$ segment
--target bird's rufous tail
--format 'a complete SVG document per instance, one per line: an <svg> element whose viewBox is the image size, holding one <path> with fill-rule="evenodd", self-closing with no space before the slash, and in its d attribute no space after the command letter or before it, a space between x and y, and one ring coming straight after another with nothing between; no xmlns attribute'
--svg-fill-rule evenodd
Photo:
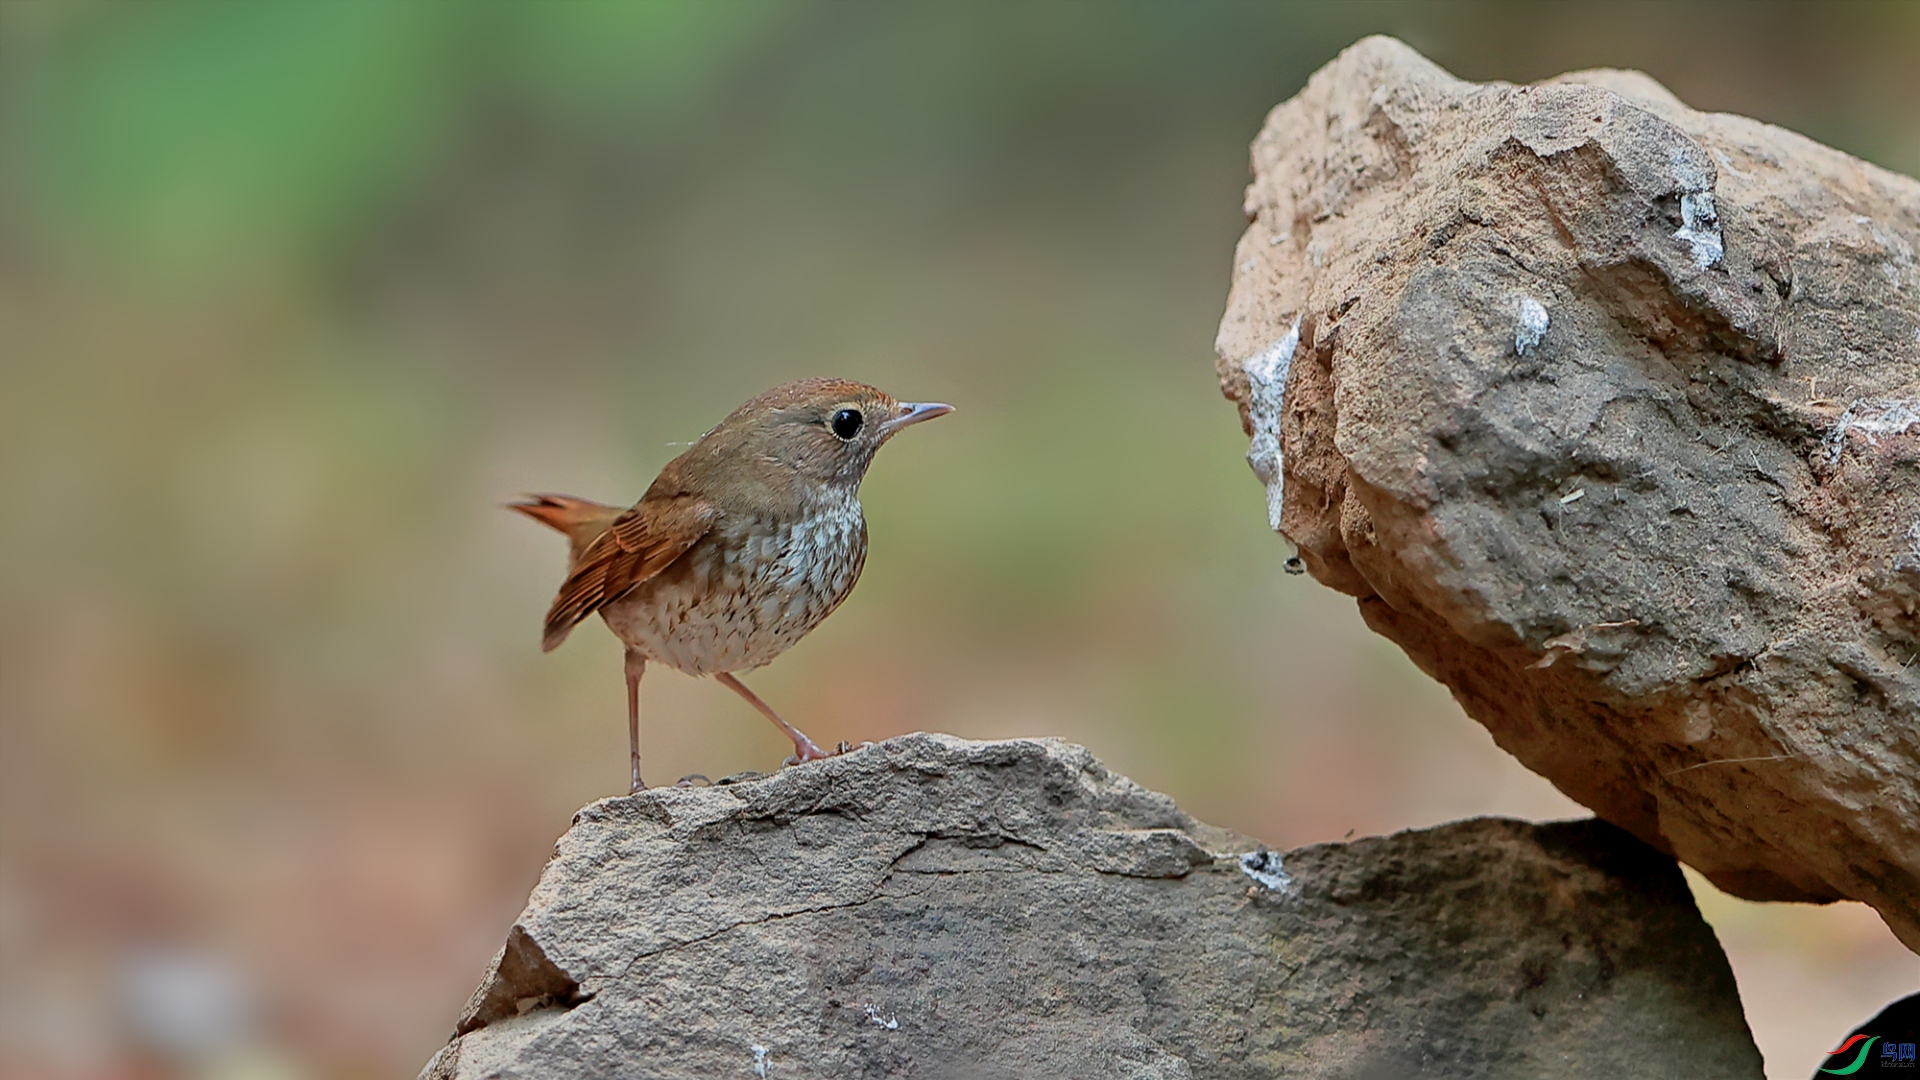
<svg viewBox="0 0 1920 1080"><path fill-rule="evenodd" d="M581 554L592 541L607 530L623 509L565 495L542 494L525 496L522 500L506 504L508 508L518 511L566 535L570 544L570 564L577 562Z"/></svg>

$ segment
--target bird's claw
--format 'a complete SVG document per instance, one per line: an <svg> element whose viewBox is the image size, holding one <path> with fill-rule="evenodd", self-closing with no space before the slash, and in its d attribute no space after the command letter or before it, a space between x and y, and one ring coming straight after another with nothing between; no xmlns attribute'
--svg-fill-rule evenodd
<svg viewBox="0 0 1920 1080"><path fill-rule="evenodd" d="M707 787L711 785L711 781L706 775L696 773L684 776L673 786L680 788Z"/></svg>
<svg viewBox="0 0 1920 1080"><path fill-rule="evenodd" d="M798 747L795 754L791 755L783 761L783 766L791 766L801 764L809 761L822 760L832 756L821 750L809 741L804 747Z"/></svg>

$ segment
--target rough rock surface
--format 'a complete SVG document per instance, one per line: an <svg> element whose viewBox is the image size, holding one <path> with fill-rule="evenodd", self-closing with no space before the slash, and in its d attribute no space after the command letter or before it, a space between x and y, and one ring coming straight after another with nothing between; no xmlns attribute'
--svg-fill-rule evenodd
<svg viewBox="0 0 1920 1080"><path fill-rule="evenodd" d="M1869 902L1909 947L1920 950L1920 527L1920 184L1762 122L1690 110L1643 74L1594 70L1527 86L1461 82L1394 40L1373 37L1347 50L1270 115L1253 148L1254 179L1218 349L1221 384L1241 410L1275 523L1319 581L1358 597L1366 620L1444 683L1505 749L1597 813L1746 898Z"/></svg>
<svg viewBox="0 0 1920 1080"><path fill-rule="evenodd" d="M1598 820L1539 825L1489 819L1276 855L1187 817L1168 799L1109 772L1083 749L1056 741L975 742L916 734L749 782L604 800L580 811L447 1046L422 1077L753 1077L1103 1078L1370 1077L1760 1077L1728 965L1671 860Z"/></svg>

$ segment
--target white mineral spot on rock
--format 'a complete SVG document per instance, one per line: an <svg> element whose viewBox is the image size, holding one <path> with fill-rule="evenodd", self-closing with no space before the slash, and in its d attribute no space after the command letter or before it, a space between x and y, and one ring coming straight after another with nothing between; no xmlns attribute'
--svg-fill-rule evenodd
<svg viewBox="0 0 1920 1080"><path fill-rule="evenodd" d="M1688 153L1686 145L1676 145L1669 151L1669 162L1681 192L1682 227L1672 235L1688 245L1697 267L1704 270L1718 263L1724 254L1724 245L1718 219L1709 166Z"/></svg>
<svg viewBox="0 0 1920 1080"><path fill-rule="evenodd" d="M1282 414L1284 390L1293 355L1298 346L1300 319L1296 316L1288 333L1275 343L1242 364L1249 384L1249 417L1254 430L1246 460L1266 488L1270 528L1280 530L1284 493L1279 425Z"/></svg>
<svg viewBox="0 0 1920 1080"><path fill-rule="evenodd" d="M1713 196L1709 190L1684 193L1681 199L1682 227L1673 234L1674 238L1687 243L1697 267L1704 270L1718 263L1724 254L1724 247Z"/></svg>
<svg viewBox="0 0 1920 1080"><path fill-rule="evenodd" d="M1531 297L1522 297L1519 302L1518 320L1516 326L1514 342L1516 354L1525 357L1543 338L1550 324L1549 310L1539 301Z"/></svg>
<svg viewBox="0 0 1920 1080"><path fill-rule="evenodd" d="M1711 190L1713 178L1699 159L1687 151L1700 149L1696 144L1689 142L1671 144L1668 153L1669 166L1679 187L1684 191L1698 192Z"/></svg>
<svg viewBox="0 0 1920 1080"><path fill-rule="evenodd" d="M1239 863L1241 871L1263 888L1276 892L1285 892L1290 885L1290 878L1284 871L1281 854L1264 848L1240 856Z"/></svg>
<svg viewBox="0 0 1920 1080"><path fill-rule="evenodd" d="M1690 746L1706 741L1713 733L1714 727L1711 707L1705 700L1692 702L1682 710L1683 725L1681 732L1681 739Z"/></svg>
<svg viewBox="0 0 1920 1080"><path fill-rule="evenodd" d="M1877 443L1877 436L1901 434L1920 424L1920 398L1897 398L1893 399L1859 399L1848 405L1824 441L1824 450L1829 461L1836 461L1844 450L1847 436L1851 432L1858 432L1871 444Z"/></svg>
<svg viewBox="0 0 1920 1080"><path fill-rule="evenodd" d="M877 1007L870 1003L865 1006L866 1017L877 1026L890 1030L895 1030L899 1027L896 1015L890 1012L883 1017Z"/></svg>
<svg viewBox="0 0 1920 1080"><path fill-rule="evenodd" d="M770 1054L770 1048L756 1044L751 1046L754 1059L753 1070L756 1076L763 1079L768 1075L768 1061Z"/></svg>

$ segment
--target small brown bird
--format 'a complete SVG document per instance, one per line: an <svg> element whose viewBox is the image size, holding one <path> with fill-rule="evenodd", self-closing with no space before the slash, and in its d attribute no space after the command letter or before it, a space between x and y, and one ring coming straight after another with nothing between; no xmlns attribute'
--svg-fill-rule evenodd
<svg viewBox="0 0 1920 1080"><path fill-rule="evenodd" d="M569 572L546 618L543 648L550 651L563 641L575 625L597 611L625 647L632 791L642 791L639 742L639 684L648 659L693 675L711 675L747 700L792 740L798 762L827 756L808 737L781 718L733 675L771 662L830 614L850 593L864 564L868 540L857 491L877 449L901 429L952 411L946 404L900 402L871 386L839 380L809 379L785 384L749 400L664 467L641 500L628 511L562 495L533 496L509 506L568 535L571 548Z"/></svg>

